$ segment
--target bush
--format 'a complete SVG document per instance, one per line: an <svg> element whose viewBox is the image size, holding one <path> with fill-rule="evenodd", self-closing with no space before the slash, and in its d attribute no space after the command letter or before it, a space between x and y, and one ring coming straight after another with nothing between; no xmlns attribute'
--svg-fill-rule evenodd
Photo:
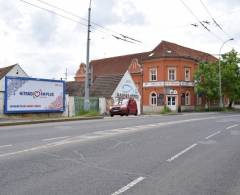
<svg viewBox="0 0 240 195"><path fill-rule="evenodd" d="M164 104L164 108L162 109L160 113L162 114L166 114L171 112L170 108L165 105Z"/></svg>
<svg viewBox="0 0 240 195"><path fill-rule="evenodd" d="M90 111L92 110L88 111L81 110L77 115L78 116L99 116L99 112L97 111Z"/></svg>

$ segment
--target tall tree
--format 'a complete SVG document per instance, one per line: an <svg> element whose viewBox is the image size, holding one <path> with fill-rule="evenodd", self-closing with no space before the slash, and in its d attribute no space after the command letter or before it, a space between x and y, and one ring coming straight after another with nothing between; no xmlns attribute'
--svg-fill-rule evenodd
<svg viewBox="0 0 240 195"><path fill-rule="evenodd" d="M215 100L219 97L218 76L218 71L217 64L215 63L202 62L201 64L200 62L198 69L195 74L195 78L196 82L195 89L198 94L202 96L205 96L209 104L211 102L209 101Z"/></svg>
<svg viewBox="0 0 240 195"><path fill-rule="evenodd" d="M235 50L231 50L231 51L223 55L222 56L221 64L222 76L222 89L224 96L228 97L230 101L229 102L229 108L231 107L233 102L239 99L240 99L240 67L239 69L240 61L240 57L239 59L238 54Z"/></svg>

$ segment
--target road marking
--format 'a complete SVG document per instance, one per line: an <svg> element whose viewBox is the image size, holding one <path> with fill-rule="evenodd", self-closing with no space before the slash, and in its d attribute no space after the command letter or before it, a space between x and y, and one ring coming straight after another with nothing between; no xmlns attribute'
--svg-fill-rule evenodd
<svg viewBox="0 0 240 195"><path fill-rule="evenodd" d="M179 157L190 150L197 146L198 144L196 144L196 143L188 147L182 151L172 157L167 160L167 162L171 162Z"/></svg>
<svg viewBox="0 0 240 195"><path fill-rule="evenodd" d="M136 185L138 183L145 179L144 177L140 177L136 179L120 189L110 195L117 195L121 194L125 192Z"/></svg>
<svg viewBox="0 0 240 195"><path fill-rule="evenodd" d="M62 137L57 137L44 139L41 141L51 141L61 139L65 139L71 137L69 136L64 136Z"/></svg>
<svg viewBox="0 0 240 195"><path fill-rule="evenodd" d="M13 145L3 145L1 146L0 147L0 148L11 147Z"/></svg>
<svg viewBox="0 0 240 195"><path fill-rule="evenodd" d="M128 128L110 129L111 130L96 131L91 133L79 135L80 136L74 136L70 137L68 136L45 139L44 138L45 141L56 140L55 142L51 142L47 144L45 144L30 148L12 152L8 153L0 154L0 158L18 155L35 151L57 147L69 144L79 143L92 140L103 139L109 137L125 134L137 132L142 131L149 129L153 129L149 127L151 126L146 125L142 125L140 126L132 126ZM178 124L187 123L195 121L199 121L212 119L219 118L217 117L204 117L206 118L202 118L183 120L172 121L157 123L155 123L156 127L160 127L165 126ZM173 160L179 156L183 154L181 154L176 157ZM167 161L171 162L170 159Z"/></svg>
<svg viewBox="0 0 240 195"><path fill-rule="evenodd" d="M214 137L216 135L220 134L221 132L222 131L218 131L204 138L207 139Z"/></svg>
<svg viewBox="0 0 240 195"><path fill-rule="evenodd" d="M238 124L233 125L226 128L227 130L238 126Z"/></svg>

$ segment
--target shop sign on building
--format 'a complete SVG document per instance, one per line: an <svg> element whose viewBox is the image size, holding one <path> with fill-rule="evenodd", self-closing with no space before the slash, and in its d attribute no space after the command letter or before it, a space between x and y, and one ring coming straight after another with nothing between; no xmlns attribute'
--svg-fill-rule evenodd
<svg viewBox="0 0 240 195"><path fill-rule="evenodd" d="M116 102L123 99L134 98L136 101L138 108L138 112L140 115L141 108L140 106L141 98L140 94L129 72L127 70L126 72L119 83L112 96L113 99L115 103Z"/></svg>

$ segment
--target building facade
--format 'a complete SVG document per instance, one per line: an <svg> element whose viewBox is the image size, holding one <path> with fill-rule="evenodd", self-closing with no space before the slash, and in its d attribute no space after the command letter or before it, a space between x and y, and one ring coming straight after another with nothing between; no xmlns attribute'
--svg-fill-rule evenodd
<svg viewBox="0 0 240 195"><path fill-rule="evenodd" d="M140 53L114 57L102 59L94 60L90 63L91 71L92 85L96 85L97 79L100 76L115 75L123 75L127 71L129 72L141 97L141 112L159 112L166 104L170 109L175 111L179 109L184 110L193 110L196 105L203 106L205 105L204 98L197 95L194 89L194 74L197 69L200 62L213 62L218 59L207 53L189 48L173 43L165 41L162 41L158 46L151 51ZM110 88L111 83L108 83ZM78 71L79 73L84 71Z"/></svg>
<svg viewBox="0 0 240 195"><path fill-rule="evenodd" d="M144 61L143 72L143 100L142 102L143 106L143 110L146 112L160 111L166 104L171 110L176 111L181 105L181 109L185 110L189 110L193 109L196 102L196 97L194 91L194 73L197 68L197 63L190 60L185 59L171 58L166 59L158 59L148 60Z"/></svg>

